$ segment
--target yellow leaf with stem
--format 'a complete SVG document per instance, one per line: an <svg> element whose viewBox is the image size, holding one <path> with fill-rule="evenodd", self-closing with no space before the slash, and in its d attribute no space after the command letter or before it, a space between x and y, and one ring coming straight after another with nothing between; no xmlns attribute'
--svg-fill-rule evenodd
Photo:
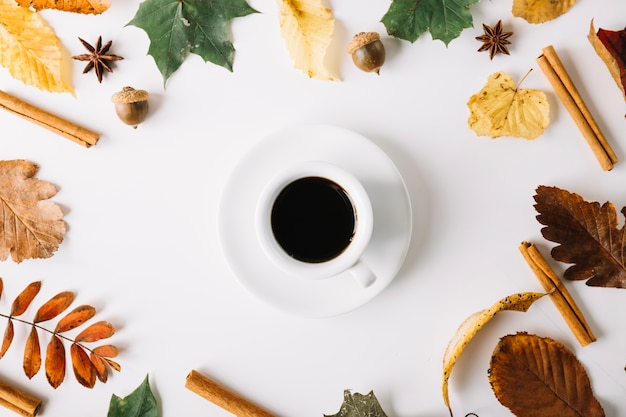
<svg viewBox="0 0 626 417"><path fill-rule="evenodd" d="M334 20L330 9L323 7L321 0L278 0L281 33L296 68L306 73L309 77L324 80L334 80L333 76L326 68L324 64L325 55L334 33Z"/></svg>
<svg viewBox="0 0 626 417"><path fill-rule="evenodd" d="M447 406L452 417L452 411L450 405L448 390L448 383L450 375L455 364L463 351L480 329L498 313L505 310L514 311L526 312L534 302L545 295L545 293L527 292L510 295L501 299L489 308L475 313L466 319L458 328L453 338L449 343L444 354L443 365L442 392L445 405Z"/></svg>
<svg viewBox="0 0 626 417"><path fill-rule="evenodd" d="M69 92L73 94L73 90L64 79L62 72L62 55L59 41L54 32L42 17L37 13L27 8L19 6L14 0L0 0L0 65L6 68L12 77L26 84L51 92Z"/></svg>

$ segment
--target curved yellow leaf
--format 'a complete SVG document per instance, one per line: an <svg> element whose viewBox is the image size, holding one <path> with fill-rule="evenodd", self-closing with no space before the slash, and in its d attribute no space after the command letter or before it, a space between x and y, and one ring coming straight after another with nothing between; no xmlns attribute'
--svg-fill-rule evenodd
<svg viewBox="0 0 626 417"><path fill-rule="evenodd" d="M100 14L107 10L110 6L109 0L16 0L18 4L24 7L32 7L36 10L47 9L53 9L70 12L85 14Z"/></svg>
<svg viewBox="0 0 626 417"><path fill-rule="evenodd" d="M448 381L453 368L456 362L464 349L481 328L499 312L507 310L514 311L526 312L534 302L545 295L545 293L527 292L510 295L501 299L489 308L473 314L464 321L457 330L453 338L449 343L444 354L443 365L443 370L442 391L444 402L452 414L449 401L448 388Z"/></svg>
<svg viewBox="0 0 626 417"><path fill-rule="evenodd" d="M520 89L516 88L514 81L509 75L503 72L498 72L489 76L487 83L480 92L472 96L467 103L470 113L467 124L480 136L489 136L493 138L505 136L521 137L527 139L534 139L541 135L549 123L549 104L545 94L542 90Z"/></svg>
<svg viewBox="0 0 626 417"><path fill-rule="evenodd" d="M514 16L523 18L530 23L543 23L556 18L567 12L574 4L577 0L513 0L512 12Z"/></svg>
<svg viewBox="0 0 626 417"><path fill-rule="evenodd" d="M333 37L334 31L334 20L330 9L323 7L321 0L278 0L281 34L285 41L289 52L296 68L306 73L309 77L324 80L333 80L334 76L324 67L324 60L327 49Z"/></svg>
<svg viewBox="0 0 626 417"><path fill-rule="evenodd" d="M59 41L54 32L39 14L27 8L19 6L14 0L0 0L0 65L6 68L12 77L26 84L51 92L68 92L73 93L73 89L63 79L61 63L62 57Z"/></svg>

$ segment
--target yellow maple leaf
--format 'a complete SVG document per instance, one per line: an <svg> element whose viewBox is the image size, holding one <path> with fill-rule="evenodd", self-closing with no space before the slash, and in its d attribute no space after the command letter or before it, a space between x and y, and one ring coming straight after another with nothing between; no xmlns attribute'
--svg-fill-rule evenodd
<svg viewBox="0 0 626 417"><path fill-rule="evenodd" d="M324 60L327 49L333 37L334 29L334 20L330 10L322 5L321 0L278 0L281 33L296 68L306 73L309 77L324 80L333 80L334 78L324 65Z"/></svg>
<svg viewBox="0 0 626 417"><path fill-rule="evenodd" d="M20 6L13 0L0 0L0 64L8 70L12 77L26 84L51 92L69 92L73 93L73 89L63 79L61 66L62 56L59 41L54 32L38 13Z"/></svg>
<svg viewBox="0 0 626 417"><path fill-rule="evenodd" d="M556 18L567 12L574 4L577 0L513 0L512 12L514 16L523 18L530 23L543 23Z"/></svg>
<svg viewBox="0 0 626 417"><path fill-rule="evenodd" d="M522 137L528 139L534 139L543 133L549 122L549 104L545 94L542 90L522 89L516 88L513 79L507 74L503 72L498 72L489 76L487 83L480 92L472 96L467 104L470 110L468 125L480 136L489 136L493 138L504 136Z"/></svg>
<svg viewBox="0 0 626 417"><path fill-rule="evenodd" d="M16 0L18 4L24 7L31 7L38 11L44 9L53 9L70 12L85 14L100 14L107 10L110 6L109 0Z"/></svg>

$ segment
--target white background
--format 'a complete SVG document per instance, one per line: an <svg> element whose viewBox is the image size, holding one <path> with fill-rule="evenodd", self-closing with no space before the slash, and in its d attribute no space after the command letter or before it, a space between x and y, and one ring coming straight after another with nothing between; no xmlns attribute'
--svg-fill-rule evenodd
<svg viewBox="0 0 626 417"><path fill-rule="evenodd" d="M233 20L230 33L236 50L233 73L191 55L165 85L148 51L149 42L145 31L126 25L136 13L140 1L113 1L110 10L97 17L49 11L41 12L63 43L76 95L47 93L20 84L0 68L0 88L102 134L98 145L88 150L8 113L0 113L2 159L28 159L40 165L38 177L60 187L53 201L61 205L69 228L64 241L52 259L2 262L0 272L5 284L0 310L7 312L13 297L31 281L43 280L43 288L34 305L65 289L77 292L76 304L92 304L99 310L96 318L112 322L118 330L111 341L121 349L122 372L91 390L81 387L70 373L57 391L48 386L43 371L28 382L20 363L27 329L18 327L12 348L0 362L0 378L45 400L41 416L105 416L112 393L125 397L148 375L162 416L227 416L225 412L184 388L186 374L196 368L280 416L314 417L338 412L346 388L365 394L373 389L389 417L432 417L449 415L441 398L441 362L446 345L463 319L513 292L542 290L517 249L522 240L535 241L545 256L553 245L542 238L532 202L537 185L554 185L582 195L587 201L612 201L618 209L626 205L626 147L624 98L586 38L592 17L597 27L618 30L625 25L626 5L622 0L579 0L565 16L539 26L511 15L511 1L483 1L471 7L475 24L447 47L426 33L413 44L388 37L380 20L390 5L390 1L325 1L336 19L335 36L327 55L327 67L341 79L333 82L312 80L294 69L279 31L277 7L275 1L249 0L260 13ZM309 319L289 315L259 301L239 284L222 255L216 221L220 194L229 174L248 150L276 131L301 123L326 123L351 129L371 139L392 158L405 179L413 205L413 236L406 263L394 281L376 299L353 311L333 318ZM582 349L548 298L540 300L526 313L502 313L467 348L451 375L451 403L456 415L504 416L509 413L494 397L487 380L490 355L500 337L520 330L557 339L573 350L590 374L593 388L608 416L626 416L626 290L587 287L583 282L566 282L599 339ZM477 137L467 126L467 99L481 89L490 74L503 69L517 80L533 68L523 87L546 90L551 107L551 125L537 140ZM609 172L604 172L534 61L543 47L553 44L621 161ZM389 54L379 77L354 68L345 48L354 32L379 31ZM120 123L113 111L110 96L127 84L150 91L151 117L136 130ZM84 52L77 36L94 43L98 35L113 42L112 52L125 57L99 85L93 73L81 75L83 64L68 57ZM500 18L513 35L510 56L477 53L482 22L493 26ZM566 266L551 262L559 274Z"/></svg>

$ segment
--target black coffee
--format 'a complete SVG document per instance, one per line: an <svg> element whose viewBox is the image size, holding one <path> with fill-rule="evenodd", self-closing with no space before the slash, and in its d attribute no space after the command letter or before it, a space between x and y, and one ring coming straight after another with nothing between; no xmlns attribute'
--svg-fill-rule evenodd
<svg viewBox="0 0 626 417"><path fill-rule="evenodd" d="M355 213L350 199L343 188L328 179L317 177L305 177L292 182L281 191L273 205L271 216L271 225L275 238L282 248L292 257L305 262L316 263L327 261L341 254L350 243L355 231Z"/></svg>

